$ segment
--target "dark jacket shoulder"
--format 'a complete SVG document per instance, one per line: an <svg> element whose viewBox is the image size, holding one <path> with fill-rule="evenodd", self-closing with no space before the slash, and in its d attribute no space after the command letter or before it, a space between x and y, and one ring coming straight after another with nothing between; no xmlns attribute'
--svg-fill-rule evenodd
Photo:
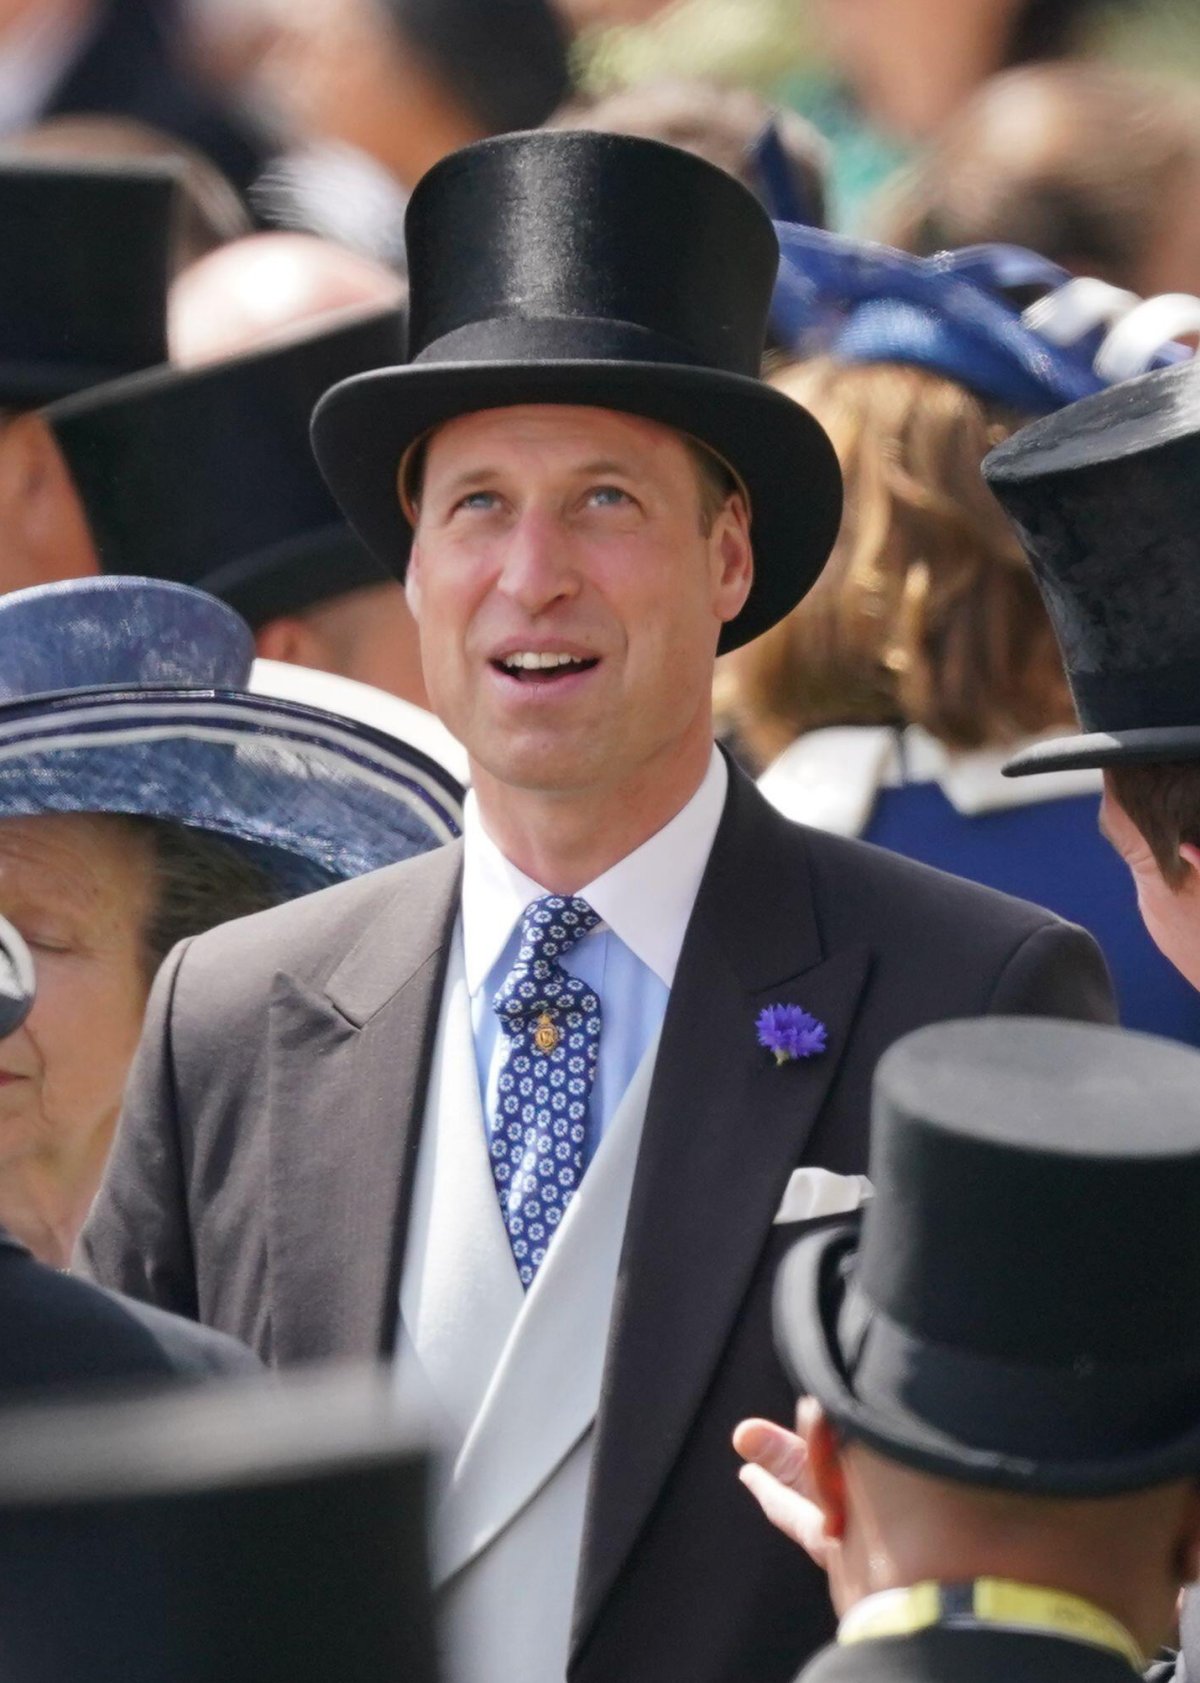
<svg viewBox="0 0 1200 1683"><path fill-rule="evenodd" d="M65 1388L94 1388L110 1384L251 1373L262 1370L255 1357L235 1339L62 1274L36 1261L24 1247L0 1232L0 1399L15 1400L19 1395Z"/></svg>
<svg viewBox="0 0 1200 1683"><path fill-rule="evenodd" d="M1000 1011L1055 1015L1101 1021L1115 1021L1111 984L1100 950L1090 935L1042 908L859 841L800 826L780 815L740 772L731 772L729 800L697 906L731 942L743 928L747 942L775 944L781 966L790 947L805 947L813 957L861 946L871 953L873 991L889 995L896 1007L896 1036L905 1031L906 1000L919 1014L912 1023ZM775 926L763 915L763 904L776 907Z"/></svg>

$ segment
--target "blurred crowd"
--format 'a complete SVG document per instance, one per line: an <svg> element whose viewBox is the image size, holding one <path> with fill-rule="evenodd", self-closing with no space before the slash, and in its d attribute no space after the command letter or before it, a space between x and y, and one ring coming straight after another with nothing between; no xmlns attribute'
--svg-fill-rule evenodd
<svg viewBox="0 0 1200 1683"><path fill-rule="evenodd" d="M1200 1193L1200 287L1200 15L1178 0L0 0L0 1403L0 1677L6 1682L448 1677L450 1683L788 1683L841 1628L818 1680L1194 1676L1200 1616L1178 1592L1200 1574L1200 1264L1190 1192ZM492 736L447 652L478 564L446 514L442 576L407 546L449 479L444 442L508 463L453 482L481 531L524 472L549 507L558 463L592 424L606 475L560 541L635 552L622 464L637 457L661 498L696 479L721 626L689 664L690 600L659 601L656 551L623 610L657 637L610 733L591 727L562 771L547 726L531 767L512 719ZM627 1120L771 1107L766 1081L818 1076L866 988L848 1073L781 1105L771 1161ZM586 682L592 632L505 642L487 681ZM693 738L657 791L618 777L627 747L686 706ZM555 1135L566 1193L551 1210L549 1109L511 1120L561 1051L580 1133ZM259 1388L259 1369L384 1356L393 1372ZM755 999L763 1064L743 1076L718 1005ZM532 601L548 527L532 522L517 601ZM587 874L549 865L575 807ZM205 1384L112 1403L106 1391L185 1377ZM685 1080L684 1015L713 1061ZM586 1168L593 1226L563 1227ZM686 1259L723 1270L688 1298ZM654 1411L673 1368L687 1401Z"/></svg>

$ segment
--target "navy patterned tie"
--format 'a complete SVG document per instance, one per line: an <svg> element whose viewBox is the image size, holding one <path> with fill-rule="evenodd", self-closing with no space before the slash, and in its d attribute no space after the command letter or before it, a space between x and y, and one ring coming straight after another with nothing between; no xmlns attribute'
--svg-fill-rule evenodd
<svg viewBox="0 0 1200 1683"><path fill-rule="evenodd" d="M489 1124L492 1170L519 1276L526 1289L532 1284L554 1234L583 1177L586 1164L587 1110L596 1071L602 1010L595 991L563 969L560 961L601 919L583 899L546 896L532 903L523 914L519 957L492 1002L508 1041L499 1078L496 1111Z"/></svg>

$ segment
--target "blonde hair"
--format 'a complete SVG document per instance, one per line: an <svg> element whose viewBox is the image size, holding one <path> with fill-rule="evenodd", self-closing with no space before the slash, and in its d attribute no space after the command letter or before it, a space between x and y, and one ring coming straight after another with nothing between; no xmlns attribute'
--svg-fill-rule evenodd
<svg viewBox="0 0 1200 1683"><path fill-rule="evenodd" d="M731 658L723 682L722 705L750 752L766 764L805 731L833 724L919 724L952 749L1000 746L1069 722L1074 715L1056 643L1016 534L980 476L985 453L1017 427L1018 417L987 405L950 379L913 367L890 364L845 365L823 358L780 371L772 382L811 411L831 435L846 481L846 516L832 556L812 592L783 622Z"/></svg>

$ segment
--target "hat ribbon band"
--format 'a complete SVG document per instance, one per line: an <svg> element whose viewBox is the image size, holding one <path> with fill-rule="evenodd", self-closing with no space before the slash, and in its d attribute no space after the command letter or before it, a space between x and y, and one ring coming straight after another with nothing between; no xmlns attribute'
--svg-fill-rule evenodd
<svg viewBox="0 0 1200 1683"><path fill-rule="evenodd" d="M1068 675L1082 729L1089 732L1114 730L1155 729L1196 724L1197 698L1200 694L1200 661L1194 657L1142 668L1135 671L1093 673L1070 669Z"/></svg>
<svg viewBox="0 0 1200 1683"><path fill-rule="evenodd" d="M868 1596L848 1612L839 1625L837 1641L843 1645L908 1635L934 1627L961 1630L998 1628L1023 1634L1047 1635L1082 1643L1116 1653L1140 1674L1146 1662L1133 1636L1123 1624L1095 1604L1068 1593L985 1576L970 1582L945 1584L929 1581Z"/></svg>

